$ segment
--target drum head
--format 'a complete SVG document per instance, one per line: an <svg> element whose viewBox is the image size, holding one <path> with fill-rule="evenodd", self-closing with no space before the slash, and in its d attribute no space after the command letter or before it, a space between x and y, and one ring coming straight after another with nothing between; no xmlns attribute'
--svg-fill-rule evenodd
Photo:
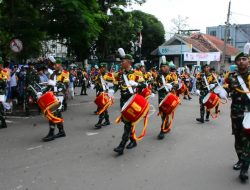
<svg viewBox="0 0 250 190"><path fill-rule="evenodd" d="M208 100L211 94L212 93L208 93L204 98L202 102L203 102L204 105Z"/></svg>
<svg viewBox="0 0 250 190"><path fill-rule="evenodd" d="M242 123L244 128L248 130L249 130L250 133L250 112L245 112L244 114L244 118L243 123Z"/></svg>
<svg viewBox="0 0 250 190"><path fill-rule="evenodd" d="M215 93L218 94L221 92L222 88L219 86L217 86L214 90Z"/></svg>
<svg viewBox="0 0 250 190"><path fill-rule="evenodd" d="M123 105L121 112L125 110L126 109L129 104L130 106L130 104L133 100L136 95L133 95L133 96L129 98L127 102Z"/></svg>

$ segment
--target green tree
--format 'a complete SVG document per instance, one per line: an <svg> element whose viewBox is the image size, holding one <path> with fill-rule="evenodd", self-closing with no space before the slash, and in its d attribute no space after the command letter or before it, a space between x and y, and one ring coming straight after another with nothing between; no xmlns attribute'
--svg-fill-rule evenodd
<svg viewBox="0 0 250 190"><path fill-rule="evenodd" d="M41 42L45 36L45 32L41 30L41 19L39 14L39 10L34 7L38 4L34 1L30 0L3 0L0 4L0 28L1 50L4 57L16 56L19 60L23 60L29 57L37 56L40 54L41 46ZM12 53L9 47L9 44L12 38L19 38L23 43L23 50L21 53L17 54Z"/></svg>

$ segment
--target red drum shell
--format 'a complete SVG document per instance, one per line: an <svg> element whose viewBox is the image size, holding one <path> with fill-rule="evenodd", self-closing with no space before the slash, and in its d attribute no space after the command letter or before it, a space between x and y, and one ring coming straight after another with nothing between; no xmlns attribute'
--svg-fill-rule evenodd
<svg viewBox="0 0 250 190"><path fill-rule="evenodd" d="M107 93L103 92L99 94L100 95L96 97L95 102L95 103L98 107L100 109L104 108L110 101L112 101L110 97L109 97Z"/></svg>
<svg viewBox="0 0 250 190"><path fill-rule="evenodd" d="M144 117L145 112L147 109L149 105L148 101L142 96L138 94L136 94L132 96L124 105L121 112L124 119L133 123L134 122L138 121L143 115Z"/></svg>
<svg viewBox="0 0 250 190"><path fill-rule="evenodd" d="M178 94L183 94L187 89L187 87L183 82L181 86L177 91Z"/></svg>
<svg viewBox="0 0 250 190"><path fill-rule="evenodd" d="M218 95L212 92L210 93L209 93L205 96L203 100L203 105L204 103L207 109L211 109L213 108L219 103L220 99Z"/></svg>
<svg viewBox="0 0 250 190"><path fill-rule="evenodd" d="M48 109L52 111L52 112L56 110L60 105L60 104L58 100L54 94L52 94L54 93L50 91L48 92L47 92L40 97L37 102L39 106L43 112L47 111Z"/></svg>
<svg viewBox="0 0 250 190"><path fill-rule="evenodd" d="M168 93L168 95L163 99L159 105L159 111L167 115L171 114L177 107L180 103L180 101L179 97L178 97L172 93Z"/></svg>
<svg viewBox="0 0 250 190"><path fill-rule="evenodd" d="M147 88L144 88L140 95L144 97L144 98L148 98L151 94L152 92L149 87L145 87Z"/></svg>

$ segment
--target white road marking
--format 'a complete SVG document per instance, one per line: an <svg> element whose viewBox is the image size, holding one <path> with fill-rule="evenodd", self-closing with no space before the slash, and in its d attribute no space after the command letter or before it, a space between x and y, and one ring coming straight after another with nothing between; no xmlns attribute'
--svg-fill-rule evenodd
<svg viewBox="0 0 250 190"><path fill-rule="evenodd" d="M76 103L67 105L70 107L73 106L79 106L85 104L90 104L94 102L83 102L81 103Z"/></svg>
<svg viewBox="0 0 250 190"><path fill-rule="evenodd" d="M23 188L23 185L20 185L16 187L16 189L20 189Z"/></svg>
<svg viewBox="0 0 250 190"><path fill-rule="evenodd" d="M9 120L5 120L7 124L8 123L14 123L14 121Z"/></svg>
<svg viewBox="0 0 250 190"><path fill-rule="evenodd" d="M88 136L91 136L99 134L100 133L92 132L86 132L87 137Z"/></svg>
<svg viewBox="0 0 250 190"><path fill-rule="evenodd" d="M6 116L7 118L20 119L29 119L31 117L27 117L17 116Z"/></svg>
<svg viewBox="0 0 250 190"><path fill-rule="evenodd" d="M36 148L41 148L42 146L43 145L39 145L39 146L27 148L26 150L30 151L31 150L38 149Z"/></svg>

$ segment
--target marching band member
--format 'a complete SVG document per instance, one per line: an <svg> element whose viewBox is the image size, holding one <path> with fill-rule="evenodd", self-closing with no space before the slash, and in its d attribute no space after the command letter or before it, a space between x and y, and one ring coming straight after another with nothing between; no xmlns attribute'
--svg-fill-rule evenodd
<svg viewBox="0 0 250 190"><path fill-rule="evenodd" d="M3 65L4 63L1 57L0 58L0 95L4 97L6 96L7 78L8 80L7 72L4 70ZM0 116L1 124L0 128L7 128L7 125L5 119L3 115L4 115L4 109L3 102L0 105ZM6 100L2 100L0 101L5 101Z"/></svg>
<svg viewBox="0 0 250 190"><path fill-rule="evenodd" d="M68 84L69 84L69 78L67 78L68 74L67 71L63 70L60 60L56 60L55 67L55 69L51 75L50 78L51 81L48 82L48 86L46 90L47 91L53 91L56 96L64 97L62 98L64 99ZM44 143L45 142L54 140L56 138L65 137L66 135L65 131L64 130L63 122L55 123L52 122L54 121L49 121L49 132L47 136L43 138ZM63 106L61 106L54 112L54 116L63 119L62 116L62 110ZM58 134L55 135L54 133L55 129L55 126L56 124L59 131ZM63 104L63 101L60 103Z"/></svg>
<svg viewBox="0 0 250 190"><path fill-rule="evenodd" d="M197 75L197 80L196 85L197 91L196 89L196 94L200 96L199 98L200 108L200 118L196 118L196 121L199 121L200 123L204 123L205 107L204 103L203 102L204 97L209 93L210 88L214 88L214 84L216 83L214 76L210 73L210 68L207 64L202 67L202 72L198 74ZM210 111L206 110L206 121L209 121Z"/></svg>
<svg viewBox="0 0 250 190"><path fill-rule="evenodd" d="M168 94L171 91L173 91L177 89L178 87L178 79L170 72L169 63L165 61L163 61L160 66L160 69L159 74L156 80L158 89L158 100L159 106L162 101ZM170 131L171 123L169 116L163 113L160 113L162 121L161 128L161 130L158 136L159 141L160 140L164 138L166 133L167 133Z"/></svg>
<svg viewBox="0 0 250 190"><path fill-rule="evenodd" d="M192 100L190 99L192 99L190 95L189 89L190 83L190 75L187 71L187 69L183 70L185 71L180 75L181 82L182 81L186 86L187 87L185 92L184 93L184 99Z"/></svg>
<svg viewBox="0 0 250 190"><path fill-rule="evenodd" d="M250 162L250 120L250 78L250 60L249 55L245 54L242 52L236 56L235 60L237 67L237 71L232 72L228 74L228 75L225 79L225 81L228 85L229 90L231 94L232 102L231 107L231 111L232 133L235 138L235 150L239 160L233 167L234 170L241 170L239 177L242 181L248 180L248 170ZM248 126L248 130L244 129Z"/></svg>
<svg viewBox="0 0 250 190"><path fill-rule="evenodd" d="M134 71L132 68L132 61L133 59L131 55L127 54L122 58L121 65L123 71L118 73L116 84L115 86L116 90L120 89L121 96L120 101L120 108L122 108L127 101L128 101L130 97L132 97L134 93L135 87L138 87L139 83L135 82L135 76ZM124 132L122 136L122 139L118 147L117 147L113 150L119 154L123 154L124 148L131 149L137 146L137 142L136 141L132 136L132 123L122 118L122 122L124 123ZM130 143L126 146L126 142L130 139Z"/></svg>
<svg viewBox="0 0 250 190"><path fill-rule="evenodd" d="M98 93L97 96L101 94L103 92L108 92L109 87L107 86L105 82L108 77L107 78L107 73L106 68L107 64L105 63L100 63L100 68L99 73L96 77L95 81L96 83L96 88L98 89ZM99 115L99 120L97 124L94 126L98 129L99 129L103 126L111 125L110 124L108 110L109 109L107 109ZM106 122L102 123L104 119L106 120L104 121ZM99 111L101 110L97 110L97 114ZM114 81L109 81L112 82Z"/></svg>

